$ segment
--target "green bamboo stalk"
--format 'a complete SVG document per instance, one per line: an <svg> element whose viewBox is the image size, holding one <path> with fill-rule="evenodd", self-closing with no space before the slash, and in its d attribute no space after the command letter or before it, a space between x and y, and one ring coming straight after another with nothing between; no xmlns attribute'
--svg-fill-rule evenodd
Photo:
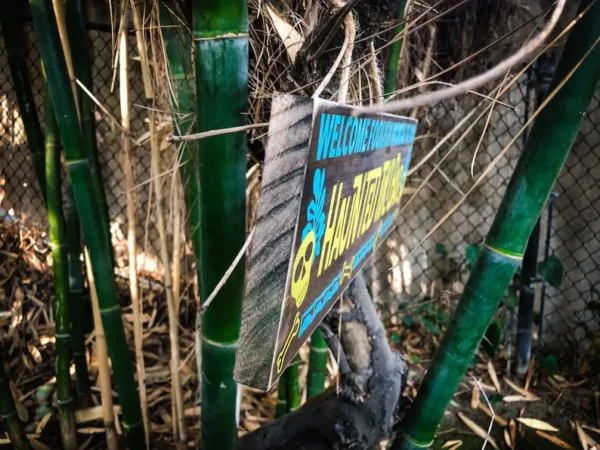
<svg viewBox="0 0 600 450"><path fill-rule="evenodd" d="M301 401L300 391L299 376L299 367L301 360L300 356L297 353L296 355L286 370L288 372L288 380L287 384L288 402L287 400L288 411L293 411L300 407Z"/></svg>
<svg viewBox="0 0 600 450"><path fill-rule="evenodd" d="M62 207L62 192L61 185L62 181L58 131L49 93L46 88L44 96L44 113L46 128L45 140L47 201L50 246L52 251L54 274L54 286L56 313L55 317L56 325L56 355L55 359L56 381L56 390L59 412L62 439L64 448L70 450L77 449L76 430L74 414L74 400L71 390L70 367L70 356L71 334L68 264L66 237L66 225Z"/></svg>
<svg viewBox="0 0 600 450"><path fill-rule="evenodd" d="M402 51L404 38L398 38L400 34L404 31L405 25L405 18L406 0L403 0L400 4L397 11L397 18L398 24L393 31L393 37L394 41L389 48L389 52L388 61L385 73L384 92L384 96L387 100L395 90L396 86L396 82L400 59Z"/></svg>
<svg viewBox="0 0 600 450"><path fill-rule="evenodd" d="M75 75L92 94L93 92L92 62L89 37L85 28L85 23L81 7L81 0L67 0L65 10L65 19L73 61ZM105 216L105 220L109 222L108 206L105 193L100 165L98 147L96 135L96 124L93 107L93 100L80 88L78 98L81 115L81 125L90 163L90 170L93 175L93 186L97 195L98 206Z"/></svg>
<svg viewBox="0 0 600 450"><path fill-rule="evenodd" d="M31 153L33 165L36 172L37 178L44 201L46 197L45 172L44 139L37 112L27 70L27 65L18 30L19 20L14 0L5 0L2 5L2 10L0 14L0 21L8 58L9 66L20 112Z"/></svg>
<svg viewBox="0 0 600 450"><path fill-rule="evenodd" d="M91 388L87 364L85 340L86 333L92 330L88 328L94 324L90 322L91 308L89 296L84 294L83 267L80 259L81 255L81 246L80 225L74 201L73 187L69 184L67 190L67 200L65 204L65 211L67 231L67 241L69 292L70 305L72 313L71 324L73 357L76 370L76 388L77 404L81 407L91 406Z"/></svg>
<svg viewBox="0 0 600 450"><path fill-rule="evenodd" d="M40 54L45 65L49 89L65 151L67 166L84 235L84 240L90 254L93 275L98 282L96 286L103 323L105 329L113 370L130 449L145 449L144 431L138 394L130 358L119 305L117 301L116 286L105 217L98 209L98 203L92 180L93 175L85 146L84 138L78 122L77 110L72 91L55 19L50 0L30 0L30 8L39 44Z"/></svg>
<svg viewBox="0 0 600 450"><path fill-rule="evenodd" d="M488 326L517 268L520 264L530 235L581 126L585 111L593 96L600 74L600 24L600 2L596 1L571 31L548 93L552 93L568 76L573 74L555 94L549 94L549 101L535 122L474 269L446 333L434 356L431 366L419 390L419 394L400 433L392 445L393 449L427 449L432 443L436 429ZM593 0L582 0L580 8L589 7Z"/></svg>
<svg viewBox="0 0 600 450"><path fill-rule="evenodd" d="M288 412L288 376L289 374L287 370L285 370L280 377L278 383L278 397L276 405L275 418L280 418Z"/></svg>
<svg viewBox="0 0 600 450"><path fill-rule="evenodd" d="M193 4L193 28L195 48L197 111L197 132L244 125L247 106L248 69L248 13L246 0L195 0ZM200 182L200 230L201 238L200 259L197 264L201 299L207 299L235 258L245 241L245 206L246 134L241 132L206 138L198 143ZM233 379L233 370L241 317L245 265L240 262L203 317L202 326L202 435L200 448L229 450L236 447L237 385Z"/></svg>
<svg viewBox="0 0 600 450"><path fill-rule="evenodd" d="M0 358L0 413L11 442L16 450L30 450L29 442L25 433L23 424L18 416L12 393L10 386L10 382L4 366L4 362Z"/></svg>
<svg viewBox="0 0 600 450"><path fill-rule="evenodd" d="M307 382L307 397L312 398L323 392L327 373L327 363L329 351L321 329L317 328L313 333L311 337L309 367Z"/></svg>
<svg viewBox="0 0 600 450"><path fill-rule="evenodd" d="M191 34L181 27L177 27L177 22L170 16L176 11L174 2L169 1L160 4L161 31L165 44L170 74L171 83L173 90L171 100L174 113L174 120L175 128L180 135L188 134L194 131L196 103L194 80L194 71L191 52L192 44ZM199 174L198 153L196 143L183 141L178 148L178 157L181 178L184 190L184 198L186 209L186 226L193 248L196 261L200 261L201 239L200 233Z"/></svg>

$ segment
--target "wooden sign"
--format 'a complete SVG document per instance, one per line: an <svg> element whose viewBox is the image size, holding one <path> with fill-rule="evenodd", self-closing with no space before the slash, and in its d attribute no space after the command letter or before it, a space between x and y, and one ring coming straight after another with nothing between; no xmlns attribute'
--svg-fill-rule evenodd
<svg viewBox="0 0 600 450"><path fill-rule="evenodd" d="M263 179L256 220L256 228L248 263L249 270L242 316L242 326L235 366L235 381L264 390L270 388L364 264L393 229L397 217L417 125L415 120L387 114L356 114L355 108L319 99L310 99L280 94L273 101Z"/></svg>

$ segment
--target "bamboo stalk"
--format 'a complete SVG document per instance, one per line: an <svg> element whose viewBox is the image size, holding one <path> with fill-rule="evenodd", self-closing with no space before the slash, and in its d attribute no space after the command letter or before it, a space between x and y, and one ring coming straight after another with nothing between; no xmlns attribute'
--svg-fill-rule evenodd
<svg viewBox="0 0 600 450"><path fill-rule="evenodd" d="M61 171L60 151L57 144L59 139L57 126L49 93L46 91L44 97L44 108L46 129L45 140L46 164L47 200L50 245L52 253L54 276L54 287L56 311L55 319L56 349L55 363L56 377L56 390L63 447L67 450L77 449L76 428L74 414L74 400L71 390L70 366L71 324L70 317L68 267L68 261L66 239L66 224L62 208Z"/></svg>
<svg viewBox="0 0 600 450"><path fill-rule="evenodd" d="M67 27L68 37L66 44L74 58L66 60L71 80L78 80L85 85L88 90L93 91L92 62L89 39L85 28L85 24L81 8L81 0L66 0L66 4L64 21ZM96 132L96 122L92 106L93 102L89 95L84 93L80 95L76 87L76 81L71 81L75 85L74 92L78 93L75 97L80 113L80 120L86 149L90 165L90 170L93 175L92 181L98 207L102 213L106 222L110 224L108 206L101 173ZM111 257L114 261L113 249L111 245ZM109 228L106 232L110 242ZM62 0L52 0L56 2Z"/></svg>
<svg viewBox="0 0 600 450"><path fill-rule="evenodd" d="M177 304L173 294L173 284L167 237L167 229L163 204L163 197L162 188L164 179L160 171L160 147L156 134L156 108L154 102L154 89L148 65L144 65L142 54L147 54L147 49L143 35L137 41L139 54L142 61L142 71L149 71L143 78L146 96L146 100L151 102L149 122L149 130L151 149L151 174L153 179L154 191L156 195L156 206L155 210L157 227L159 232L160 248L160 258L164 268L164 281L168 314L171 357L170 361L173 414L173 435L181 441L187 441L187 432L185 422L184 406L181 381L179 373L180 359L179 338L179 323L177 311ZM136 28L141 24L138 16Z"/></svg>
<svg viewBox="0 0 600 450"><path fill-rule="evenodd" d="M179 317L179 312L181 297L181 262L182 258L181 249L182 245L181 226L181 208L182 210L180 189L179 188L181 180L178 172L175 172L173 179L173 205L172 209L173 213L173 241L172 264L172 283L173 300L175 307L175 311L176 317Z"/></svg>
<svg viewBox="0 0 600 450"><path fill-rule="evenodd" d="M275 418L277 419L285 415L288 411L288 378L289 374L287 370L285 370L280 377L278 383L278 397L276 405Z"/></svg>
<svg viewBox="0 0 600 450"><path fill-rule="evenodd" d="M173 112L174 126L180 135L189 134L193 129L195 121L196 100L194 82L194 70L192 65L191 50L192 44L191 37L188 32L175 24L167 7L174 8L174 2L162 2L160 11L161 30L166 50L173 95L171 99ZM184 191L184 199L186 210L186 226L193 248L196 261L200 259L201 238L200 233L199 185L198 158L197 145L193 142L182 142L178 148L178 159L181 181Z"/></svg>
<svg viewBox="0 0 600 450"><path fill-rule="evenodd" d="M107 450L118 450L119 447L115 424L109 361L107 343L98 299L96 293L95 281L92 272L88 253L85 251L85 259L91 296L91 300L95 329L95 345L98 368L98 379L100 390L103 409L103 422L105 431Z"/></svg>
<svg viewBox="0 0 600 450"><path fill-rule="evenodd" d="M138 379L138 385L142 415L146 432L146 439L149 439L149 427L147 398L145 382L145 368L143 356L143 330L141 316L143 307L140 300L138 289L136 231L133 165L130 144L130 123L128 53L127 36L123 26L119 39L119 84L122 136L121 141L122 145L123 169L125 176L125 183L127 218L127 233L129 273L129 286L133 315L133 325L136 367ZM126 6L126 2L122 2L122 6Z"/></svg>
<svg viewBox="0 0 600 450"><path fill-rule="evenodd" d="M403 50L403 44L404 38L400 38L400 36L403 32L405 27L405 18L407 6L407 1L403 0L398 7L397 14L398 25L393 29L393 42L390 47L389 52L388 61L385 74L384 91L384 95L387 100L395 89L399 64Z"/></svg>
<svg viewBox="0 0 600 450"><path fill-rule="evenodd" d="M42 196L45 202L46 196L45 171L44 138L37 113L27 69L27 65L18 28L19 20L14 0L5 0L2 5L2 12L0 16L0 21L8 58L9 67L18 104L32 158L33 165L36 173Z"/></svg>
<svg viewBox="0 0 600 450"><path fill-rule="evenodd" d="M145 438L138 395L119 306L117 300L110 241L108 234L108 225L101 211L97 207L97 194L94 189L92 180L93 176L77 114L77 109L72 92L65 60L61 50L61 46L55 18L49 0L30 0L30 8L38 40L40 54L45 65L49 88L59 129L63 140L68 169L82 226L85 242L89 250L94 277L103 281L96 285L96 290L114 372L117 390L120 400L130 449L145 449Z"/></svg>
<svg viewBox="0 0 600 450"><path fill-rule="evenodd" d="M72 187L69 183L67 190L67 200L65 204L65 210L67 233L68 274L69 282L69 297L72 314L71 319L72 344L73 358L76 370L76 393L78 407L91 407L91 388L87 363L87 355L85 341L86 330L92 331L88 328L93 325L91 306L89 296L84 295L84 288L81 259L81 246L80 225L75 206Z"/></svg>
<svg viewBox="0 0 600 450"><path fill-rule="evenodd" d="M166 232L166 224L163 205L163 196L162 192L163 178L160 171L160 154L159 145L155 131L155 111L153 107L151 112L150 121L150 128L152 155L152 176L154 184L156 199L156 208L155 210L160 242L160 255L164 268L165 290L167 301L169 324L169 333L171 349L171 369L172 387L175 399L175 410L177 418L178 428L173 430L175 436L178 436L181 441L187 440L181 383L179 372L180 358L178 340L178 318L176 312L176 307L173 296L170 262Z"/></svg>
<svg viewBox="0 0 600 450"><path fill-rule="evenodd" d="M394 449L409 449L428 448L433 440L436 429L453 394L466 370L505 291L522 259L530 235L581 126L585 111L594 94L600 73L600 1L582 0L579 11L589 6L590 10L576 24L570 34L542 109L534 124L479 257L446 333L434 356L429 370L421 386L415 403L392 447Z"/></svg>
<svg viewBox="0 0 600 450"><path fill-rule="evenodd" d="M299 367L301 360L300 356L297 353L296 355L286 370L289 372L288 385L288 411L293 411L300 407L301 401L300 391L299 374Z"/></svg>
<svg viewBox="0 0 600 450"><path fill-rule="evenodd" d="M30 450L29 442L25 433L24 427L18 415L14 401L13 395L10 386L10 381L4 367L4 361L0 358L0 413L5 427L11 442L16 450Z"/></svg>
<svg viewBox="0 0 600 450"><path fill-rule="evenodd" d="M195 48L197 117L197 132L244 125L247 108L248 68L248 13L246 0L195 0L193 4L193 32ZM217 285L245 242L246 134L239 132L207 138L198 142L199 168L200 231L201 235L197 266L201 299L206 299ZM235 448L238 386L233 379L233 369L241 319L241 307L243 295L245 264L238 264L227 282L203 317L202 326L202 432L200 448L229 450Z"/></svg>
<svg viewBox="0 0 600 450"><path fill-rule="evenodd" d="M327 363L329 352L328 347L321 329L317 328L313 333L311 337L310 351L309 368L307 382L307 397L310 398L314 397L323 392L327 373Z"/></svg>

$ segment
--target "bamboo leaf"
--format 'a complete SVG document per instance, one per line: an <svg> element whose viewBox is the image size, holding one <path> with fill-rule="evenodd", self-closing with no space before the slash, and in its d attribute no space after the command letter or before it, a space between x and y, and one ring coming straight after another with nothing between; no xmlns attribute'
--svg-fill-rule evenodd
<svg viewBox="0 0 600 450"><path fill-rule="evenodd" d="M441 448L444 449L455 450L461 446L462 446L463 442L464 441L458 440L450 440L452 441L447 441L447 442L443 444Z"/></svg>
<svg viewBox="0 0 600 450"><path fill-rule="evenodd" d="M442 243L436 243L435 250L442 258L446 258L448 256L448 252L446 246Z"/></svg>
<svg viewBox="0 0 600 450"><path fill-rule="evenodd" d="M292 64L295 62L297 54L304 42L303 36L291 25L282 18L273 8L266 4L267 11L279 36L285 45L287 54Z"/></svg>
<svg viewBox="0 0 600 450"><path fill-rule="evenodd" d="M562 264L560 260L555 255L551 255L547 260L540 263L538 267L538 271L540 276L553 287L559 288L562 282L563 277L564 273L564 269Z"/></svg>
<svg viewBox="0 0 600 450"><path fill-rule="evenodd" d="M467 262L467 266L471 271L473 268L478 258L480 251L480 247L476 245L468 245L465 252L465 258Z"/></svg>
<svg viewBox="0 0 600 450"><path fill-rule="evenodd" d="M496 450L500 450L495 440L492 436L488 436L487 431L461 412L458 412L458 416L463 422L474 434L483 439L488 441Z"/></svg>
<svg viewBox="0 0 600 450"><path fill-rule="evenodd" d="M551 442L558 447L562 448L566 450L576 450L576 449L566 442L558 438L557 437L538 430L536 434L545 439Z"/></svg>
<svg viewBox="0 0 600 450"><path fill-rule="evenodd" d="M527 390L525 389L520 387L513 382L508 379L505 378L505 382L514 390L523 396L532 399L529 401L535 400L539 400L540 398L535 395Z"/></svg>
<svg viewBox="0 0 600 450"><path fill-rule="evenodd" d="M492 381L493 384L498 393L501 393L501 389L497 374L495 369L491 361L488 361L487 368L488 368L488 372Z"/></svg>
<svg viewBox="0 0 600 450"><path fill-rule="evenodd" d="M512 395L508 396L504 396L503 401L507 403L524 402L532 402L539 401L540 399L536 397L532 397L519 395Z"/></svg>
<svg viewBox="0 0 600 450"><path fill-rule="evenodd" d="M479 387L476 385L473 386L471 401L471 406L473 409L477 409L479 407L480 403L480 397L481 393Z"/></svg>
<svg viewBox="0 0 600 450"><path fill-rule="evenodd" d="M506 444L509 448L514 449L514 445L511 440L509 433L507 429L504 429L503 433L504 439Z"/></svg>
<svg viewBox="0 0 600 450"><path fill-rule="evenodd" d="M579 441L583 450L588 450L589 446L588 442L587 437L581 426L577 421L575 425L576 430Z"/></svg>
<svg viewBox="0 0 600 450"><path fill-rule="evenodd" d="M517 418L516 420L526 426L538 430L555 432L560 431L550 424L541 420L533 418Z"/></svg>

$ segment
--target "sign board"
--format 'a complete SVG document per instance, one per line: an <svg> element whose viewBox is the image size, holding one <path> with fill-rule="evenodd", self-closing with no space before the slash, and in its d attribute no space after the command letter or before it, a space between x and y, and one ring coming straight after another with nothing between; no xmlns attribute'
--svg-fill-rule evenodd
<svg viewBox="0 0 600 450"><path fill-rule="evenodd" d="M365 263L395 226L417 125L415 120L387 114L356 114L356 108L319 99L307 99L286 95L276 97L273 103L263 179L256 221L256 230L249 258L249 269L243 313L241 335L236 359L235 378L238 382L265 390L271 387Z"/></svg>

